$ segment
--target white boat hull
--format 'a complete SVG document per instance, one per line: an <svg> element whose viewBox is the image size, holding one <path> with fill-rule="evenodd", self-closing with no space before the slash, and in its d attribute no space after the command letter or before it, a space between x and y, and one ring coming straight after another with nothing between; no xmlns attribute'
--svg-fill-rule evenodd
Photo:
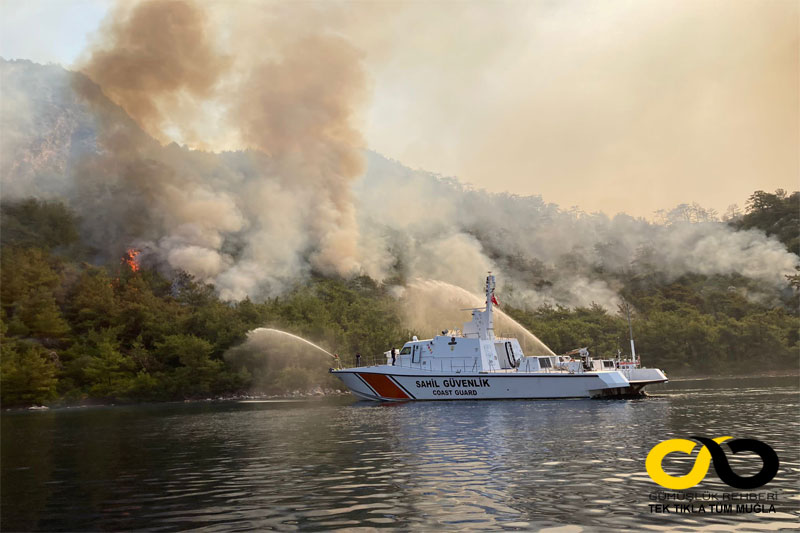
<svg viewBox="0 0 800 533"><path fill-rule="evenodd" d="M531 399L581 398L636 395L647 384L667 382L666 376L657 370L645 380L630 381L621 371L574 373L559 372L545 373L510 372L484 373L435 373L421 372L389 365L331 370L358 398L381 401L446 400Z"/></svg>

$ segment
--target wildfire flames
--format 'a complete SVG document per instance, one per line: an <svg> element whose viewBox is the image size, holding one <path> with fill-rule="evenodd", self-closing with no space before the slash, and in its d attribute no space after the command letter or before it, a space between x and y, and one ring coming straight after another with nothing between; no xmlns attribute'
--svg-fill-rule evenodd
<svg viewBox="0 0 800 533"><path fill-rule="evenodd" d="M127 250L121 261L123 265L124 264L130 267L131 271L136 272L140 271L140 267L138 263L137 257L142 251L132 248Z"/></svg>

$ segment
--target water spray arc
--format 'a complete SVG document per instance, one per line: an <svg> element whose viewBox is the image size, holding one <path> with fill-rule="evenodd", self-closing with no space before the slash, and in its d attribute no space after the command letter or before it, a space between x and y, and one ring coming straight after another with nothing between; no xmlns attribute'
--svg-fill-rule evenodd
<svg viewBox="0 0 800 533"><path fill-rule="evenodd" d="M318 350L323 352L332 358L336 359L335 355L314 343L304 338L294 334L284 331L272 328L257 328L248 333L248 337L262 333L282 335L307 344Z"/></svg>
<svg viewBox="0 0 800 533"><path fill-rule="evenodd" d="M404 294L401 298L405 308L405 319L408 327L417 330L428 328L433 324L445 322L459 323L463 316L463 312L453 313L453 309L468 307L480 307L485 305L485 299L459 286L438 280L422 279L414 279L409 282ZM536 336L502 310L497 307L494 311L496 316L495 330L520 336L520 340L530 353L540 355L555 355L553 351ZM425 331L425 334L436 334L436 331Z"/></svg>

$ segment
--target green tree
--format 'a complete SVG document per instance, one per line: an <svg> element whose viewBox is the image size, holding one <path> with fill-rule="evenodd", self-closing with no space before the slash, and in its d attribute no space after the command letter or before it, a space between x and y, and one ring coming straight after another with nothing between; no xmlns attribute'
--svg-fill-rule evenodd
<svg viewBox="0 0 800 533"><path fill-rule="evenodd" d="M81 272L77 281L70 289L66 304L66 314L76 333L84 333L90 330L111 327L116 321L120 312L120 306L115 297L114 288L114 282L105 269L97 267L88 267Z"/></svg>
<svg viewBox="0 0 800 533"><path fill-rule="evenodd" d="M68 350L68 375L92 397L107 399L127 399L132 386L132 382L135 376L136 364L132 359L121 352L117 328L106 328L99 330L91 330L78 342Z"/></svg>
<svg viewBox="0 0 800 533"><path fill-rule="evenodd" d="M4 340L0 346L0 396L3 406L42 404L48 403L56 397L58 381L58 359L54 353L35 343Z"/></svg>
<svg viewBox="0 0 800 533"><path fill-rule="evenodd" d="M0 285L2 289L0 293L0 302L9 316L13 314L19 302L32 292L38 289L45 289L52 291L59 286L60 278L54 269L59 262L40 249L30 248L3 247L0 256Z"/></svg>
<svg viewBox="0 0 800 533"><path fill-rule="evenodd" d="M738 229L749 229L756 228L762 230L768 235L775 235L787 248L790 252L800 255L800 233L798 229L800 225L800 190L789 194L782 189L777 189L774 194L759 190L754 192L747 201L745 215L739 219L731 221L732 225Z"/></svg>
<svg viewBox="0 0 800 533"><path fill-rule="evenodd" d="M213 348L210 342L193 335L176 334L167 336L157 344L156 349L159 358L175 367L171 379L172 392L179 396L185 397L208 394L216 391L217 378L224 368L223 362L210 359Z"/></svg>
<svg viewBox="0 0 800 533"><path fill-rule="evenodd" d="M32 336L43 338L61 338L69 332L69 326L63 318L60 310L51 291L43 287L39 287L24 297L19 304L18 315Z"/></svg>
<svg viewBox="0 0 800 533"><path fill-rule="evenodd" d="M0 235L0 242L3 247L14 246L44 248L48 250L58 247L68 247L77 243L79 239L76 216L65 205L59 202L49 202L31 198L20 201L10 202L5 200L0 207L0 224L2 228Z"/></svg>

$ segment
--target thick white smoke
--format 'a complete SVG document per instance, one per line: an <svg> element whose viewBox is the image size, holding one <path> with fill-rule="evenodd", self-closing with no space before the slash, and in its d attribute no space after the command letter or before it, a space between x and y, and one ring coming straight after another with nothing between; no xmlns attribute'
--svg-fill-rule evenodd
<svg viewBox="0 0 800 533"><path fill-rule="evenodd" d="M586 306L596 303L615 311L619 303L618 290L607 274L626 276L649 270L673 279L685 274L738 274L759 282L765 294L774 295L787 286L785 275L792 273L800 258L786 250L780 242L756 230L738 231L719 221L692 222L667 220L657 223L624 215L614 217L563 210L536 197L522 197L506 194L490 194L465 187L456 181L409 169L375 154L370 154L368 174L356 186L360 219L365 230L391 236L390 250L400 258L408 276L445 280L479 293L484 271L493 270L499 273L507 293L515 304L533 307L543 304L574 306ZM547 283L533 284L532 277L544 278Z"/></svg>

